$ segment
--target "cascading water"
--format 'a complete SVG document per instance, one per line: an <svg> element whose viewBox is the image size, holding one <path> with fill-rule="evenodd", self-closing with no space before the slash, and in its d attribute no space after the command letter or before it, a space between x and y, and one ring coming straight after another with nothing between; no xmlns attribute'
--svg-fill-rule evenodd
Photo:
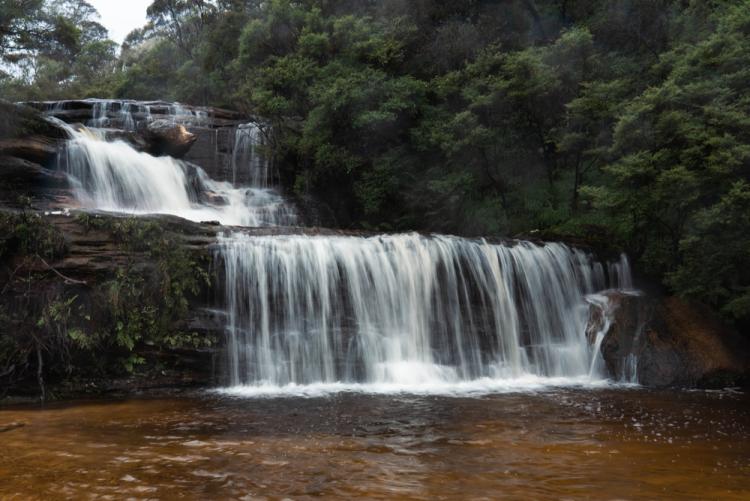
<svg viewBox="0 0 750 501"><path fill-rule="evenodd" d="M442 236L398 235L367 238L349 237L297 236L253 237L233 233L220 238L216 257L223 263L228 311L229 364L232 385L246 385L229 391L252 392L289 385L369 385L412 389L434 385L460 385L479 381L505 384L527 378L563 378L567 381L600 379L594 361L596 355L585 334L589 310L585 297L608 286L603 267L583 253L559 244L534 244L496 245L481 241ZM618 276L612 287L621 287L630 277Z"/></svg>
<svg viewBox="0 0 750 501"><path fill-rule="evenodd" d="M163 118L175 124L198 126L205 125L209 119L208 111L201 109L196 109L176 103L154 103L129 100L89 99L84 101L92 104L92 118L86 123L90 127L99 128L114 127L129 131L135 131L151 122L157 118ZM47 112L53 115L61 110L50 108ZM159 111L156 117L152 112L152 107Z"/></svg>
<svg viewBox="0 0 750 501"><path fill-rule="evenodd" d="M217 221L225 225L258 226L291 226L297 223L296 210L275 191L268 188L236 187L230 183L212 180L200 167L167 157L155 157L135 150L123 141L106 142L96 129L77 131L67 127L71 137L60 157L60 168L67 173L79 203L85 208L138 214L153 213L171 214L195 221ZM261 153L253 149L241 158L247 158L251 169L264 162L255 158ZM102 111L95 114L97 123L103 124L107 114L107 101L102 101Z"/></svg>
<svg viewBox="0 0 750 501"><path fill-rule="evenodd" d="M597 293L608 288L633 289L628 258L604 266L586 254L559 244L538 245L526 242L499 244L453 237L410 234L369 237L319 236L255 236L237 232L220 234L215 255L224 275L230 383L229 393L288 392L289 388L356 389L394 391L428 391L432 388L481 388L491 391L521 385L589 383L603 380L599 349L610 322L607 297ZM232 159L233 177L251 185L243 188L213 180L199 167L166 157L155 157L138 152L122 141L106 142L101 134L73 130L61 163L73 183L80 202L86 207L132 213L169 213L197 221L216 220L227 225L255 226L296 225L296 209L273 188L273 164L263 156L264 135L258 125L249 124L236 129ZM597 333L587 333L590 303L605 313ZM97 119L111 114L103 108Z"/></svg>
<svg viewBox="0 0 750 501"><path fill-rule="evenodd" d="M260 127L254 123L248 123L237 128L235 132L235 142L233 150L232 165L234 182L237 182L238 171L247 169L250 185L257 188L268 188L272 186L272 164L267 155L260 154L259 150L265 146L265 137Z"/></svg>
<svg viewBox="0 0 750 501"><path fill-rule="evenodd" d="M265 136L261 128L256 123L248 123L236 128L232 159L233 183L237 184L240 177L244 170L244 178L250 186L248 192L252 194L254 201L264 208L271 226L295 226L299 224L299 220L295 207L290 203L274 188L273 169L272 161L264 152Z"/></svg>

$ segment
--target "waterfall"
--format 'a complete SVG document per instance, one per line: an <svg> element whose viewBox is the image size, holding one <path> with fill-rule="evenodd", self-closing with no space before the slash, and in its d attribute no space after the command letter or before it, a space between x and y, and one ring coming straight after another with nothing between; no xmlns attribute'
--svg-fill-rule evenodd
<svg viewBox="0 0 750 501"><path fill-rule="evenodd" d="M621 254L620 259L616 262L610 263L608 267L609 269L610 281L613 283L619 283L621 289L628 290L633 290L632 275L628 258L625 254Z"/></svg>
<svg viewBox="0 0 750 501"><path fill-rule="evenodd" d="M232 153L232 169L233 181L234 185L245 183L249 185L258 198L268 200L268 218L278 226L295 226L299 224L299 220L295 206L287 201L274 186L273 171L273 164L265 150L265 135L261 127L254 123L248 123L238 127L235 132L235 140Z"/></svg>
<svg viewBox="0 0 750 501"><path fill-rule="evenodd" d="M609 286L620 287L623 283L608 284L602 266L583 253L560 244L538 245L526 242L505 245L446 236L395 235L366 238L357 237L295 236L251 237L241 234L225 234L220 239L215 256L223 265L228 321L228 354L231 384L251 387L323 384L373 384L402 386L461 383L482 380L507 381L530 376L545 378L599 378L593 348L585 336L588 316L587 296Z"/></svg>
<svg viewBox="0 0 750 501"><path fill-rule="evenodd" d="M261 129L257 124L251 123L238 127L235 132L235 142L233 150L232 165L234 182L236 182L238 171L242 169L246 169L248 178L251 186L262 188L269 188L272 184L271 162L266 155L260 154L259 149L263 148L265 142L263 133Z"/></svg>
<svg viewBox="0 0 750 501"><path fill-rule="evenodd" d="M156 118L163 117L174 124L193 125L199 126L208 123L209 116L207 110L193 109L177 103L165 104L140 102L128 100L89 99L86 102L92 103L92 118L87 123L88 127L101 128L115 126L124 130L135 131L155 119L152 113L152 105L158 108L160 112ZM60 110L50 109L47 113L54 114Z"/></svg>
<svg viewBox="0 0 750 501"><path fill-rule="evenodd" d="M600 348L611 321L607 297L599 293L609 288L632 290L631 268L625 254L613 263L600 263L584 252L557 243L500 242L435 235L403 234L366 237L306 235L251 236L240 231L219 234L214 257L224 288L221 300L227 315L226 329L230 392L286 391L294 387L385 388L389 391L419 391L424 388L481 384L493 388L530 381L534 384L593 383L604 379ZM275 188L274 164L264 155L265 135L256 123L236 128L232 156L233 183L213 181L200 167L174 159L140 153L122 141L106 142L98 131L68 129L71 137L60 159L60 166L68 175L79 203L84 207L118 212L172 214L196 221L213 221L236 226L291 226L299 223L295 208ZM600 330L588 332L590 304L599 308L604 315ZM113 110L104 102L93 114L98 125L111 118ZM169 109L176 120L188 117L189 110L176 105ZM630 380L637 360L633 360L624 377ZM129 105L114 111L133 115Z"/></svg>
<svg viewBox="0 0 750 501"><path fill-rule="evenodd" d="M135 150L123 141L107 142L94 133L85 130L78 132L68 128L72 136L60 158L60 168L66 172L80 204L86 208L137 214L152 213L171 214L195 221L216 221L226 225L259 226L272 226L296 223L296 214L280 196L267 190L237 187L229 183L212 180L200 167L167 157L155 157Z"/></svg>
<svg viewBox="0 0 750 501"><path fill-rule="evenodd" d="M265 136L257 124L248 124L237 127L232 155L233 183L212 180L199 166L166 157L155 157L137 151L120 139L109 143L102 129L112 126L135 132L156 118L166 115L173 124L206 125L210 118L207 109L195 109L176 103L147 103L128 100L88 99L92 106L92 118L88 122L89 129L77 131L54 116L63 110L63 102L46 104L47 118L66 129L70 138L58 159L59 168L67 174L80 207L135 214L156 213L171 214L195 221L216 221L225 225L252 226L295 226L300 223L296 208L273 187L272 164L263 148ZM243 172L246 182L238 182L237 172Z"/></svg>
<svg viewBox="0 0 750 501"><path fill-rule="evenodd" d="M121 100L90 99L89 102L93 103L92 110L92 119L87 122L88 127L99 128L111 127L116 124L124 130L131 131L135 131L141 123L150 121L150 110L148 106L133 101ZM141 118L139 121L136 117L136 113Z"/></svg>

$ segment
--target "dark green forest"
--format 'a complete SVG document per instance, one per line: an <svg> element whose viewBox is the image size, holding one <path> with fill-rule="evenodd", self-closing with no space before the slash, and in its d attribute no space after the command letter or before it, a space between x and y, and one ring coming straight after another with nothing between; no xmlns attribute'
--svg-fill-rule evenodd
<svg viewBox="0 0 750 501"><path fill-rule="evenodd" d="M627 251L645 276L655 279L671 292L710 304L739 325L750 325L750 4L745 0L219 0L155 0L149 9L149 24L130 34L120 49L108 37L93 8L83 0L0 0L0 97L13 101L94 97L176 101L236 109L262 117L275 127L274 154L283 186L300 199L316 200L321 212L339 227L386 231L421 230L467 235L536 236L543 238L573 238Z"/></svg>

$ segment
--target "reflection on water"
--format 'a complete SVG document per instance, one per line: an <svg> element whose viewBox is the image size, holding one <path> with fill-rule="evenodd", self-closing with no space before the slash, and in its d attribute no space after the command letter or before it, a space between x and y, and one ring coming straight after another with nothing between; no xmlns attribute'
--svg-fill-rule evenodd
<svg viewBox="0 0 750 501"><path fill-rule="evenodd" d="M0 445L0 499L71 498L295 499L318 496L347 498L480 499L510 498L525 499L589 498L622 499L645 498L750 499L750 397L729 392L656 393L639 390L555 390L550 392L472 397L336 394L315 398L236 399L218 395L193 394L167 399L148 399L0 411Z"/></svg>

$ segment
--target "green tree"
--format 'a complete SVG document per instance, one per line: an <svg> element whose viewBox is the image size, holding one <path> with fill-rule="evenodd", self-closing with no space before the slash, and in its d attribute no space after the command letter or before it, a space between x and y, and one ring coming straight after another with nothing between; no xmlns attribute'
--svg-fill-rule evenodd
<svg viewBox="0 0 750 501"><path fill-rule="evenodd" d="M646 268L656 276L667 275L676 292L706 300L738 317L747 316L748 310L742 311L747 277L736 271L734 262L746 258L746 239L740 236L748 233L747 219L737 215L746 194L750 170L750 12L744 4L721 8L715 19L717 28L703 41L678 45L661 59L666 77L662 83L647 90L627 104L614 130L613 162L605 168L609 181L603 186L589 190L598 208L608 210L620 228L625 241ZM724 249L717 259L709 249ZM709 269L713 279L705 280Z"/></svg>

